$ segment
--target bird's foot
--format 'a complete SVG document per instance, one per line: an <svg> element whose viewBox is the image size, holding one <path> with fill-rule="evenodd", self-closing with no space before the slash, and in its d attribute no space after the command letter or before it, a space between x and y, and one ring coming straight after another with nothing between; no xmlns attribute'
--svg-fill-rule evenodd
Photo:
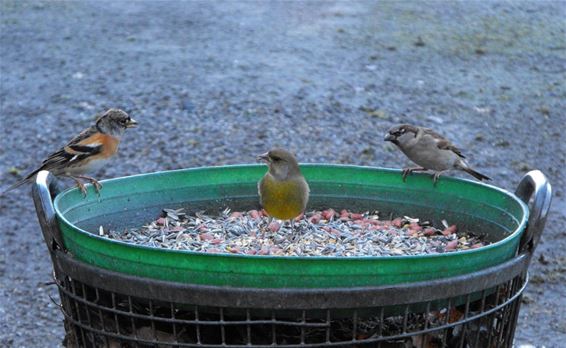
<svg viewBox="0 0 566 348"><path fill-rule="evenodd" d="M402 174L403 172L402 178L403 182L406 182L406 177L413 172L418 171L425 171L428 169L421 167L414 167L412 168L404 168Z"/></svg>
<svg viewBox="0 0 566 348"><path fill-rule="evenodd" d="M69 178L73 180L81 192L83 196L83 198L86 198L87 194L87 189L85 185L80 181L78 176L74 176L70 175L66 174L68 175L61 175L61 176Z"/></svg>
<svg viewBox="0 0 566 348"><path fill-rule="evenodd" d="M93 185L98 195L100 195L100 191L102 188L102 184L101 184L96 180L94 180L90 182L93 184Z"/></svg>
<svg viewBox="0 0 566 348"><path fill-rule="evenodd" d="M81 175L82 176L78 176L78 177L89 181L93 186L98 196L100 196L100 191L102 188L102 184L92 177Z"/></svg>
<svg viewBox="0 0 566 348"><path fill-rule="evenodd" d="M295 228L294 219L290 219L289 222L290 227L293 232L295 232Z"/></svg>
<svg viewBox="0 0 566 348"><path fill-rule="evenodd" d="M262 238L271 237L273 236L273 234L270 229L271 224L273 220L273 217L269 216L267 221L266 222L263 226L259 228L260 234L258 235ZM271 236L270 234L271 231Z"/></svg>
<svg viewBox="0 0 566 348"><path fill-rule="evenodd" d="M294 242L296 242L300 240L301 238L301 232L300 228L301 224L299 220L297 225L295 222L295 219L290 219L289 222L291 229L291 240Z"/></svg>
<svg viewBox="0 0 566 348"><path fill-rule="evenodd" d="M405 168L404 170L403 168L402 181L405 182L406 182L406 177L413 171L409 168Z"/></svg>
<svg viewBox="0 0 566 348"><path fill-rule="evenodd" d="M432 178L433 180L433 186L436 186L439 178L443 172L442 171L440 172L435 172Z"/></svg>
<svg viewBox="0 0 566 348"><path fill-rule="evenodd" d="M85 185L80 180L76 179L75 180L76 184L78 188L79 188L83 196L83 198L86 198L87 194L87 189Z"/></svg>

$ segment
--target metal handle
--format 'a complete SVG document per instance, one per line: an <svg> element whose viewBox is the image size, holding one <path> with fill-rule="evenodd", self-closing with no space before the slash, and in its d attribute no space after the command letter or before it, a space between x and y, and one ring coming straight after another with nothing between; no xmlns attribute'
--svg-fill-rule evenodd
<svg viewBox="0 0 566 348"><path fill-rule="evenodd" d="M542 234L550 207L552 198L552 188L545 175L540 170L533 170L524 175L514 193L529 206L529 217L527 227L522 237L519 250L521 252L527 251L532 256Z"/></svg>
<svg viewBox="0 0 566 348"><path fill-rule="evenodd" d="M35 183L32 187L32 194L38 218L44 238L49 250L53 251L58 248L65 251L61 232L57 223L53 201L54 197L62 190L59 186L59 182L52 174L47 171L40 171L37 175Z"/></svg>

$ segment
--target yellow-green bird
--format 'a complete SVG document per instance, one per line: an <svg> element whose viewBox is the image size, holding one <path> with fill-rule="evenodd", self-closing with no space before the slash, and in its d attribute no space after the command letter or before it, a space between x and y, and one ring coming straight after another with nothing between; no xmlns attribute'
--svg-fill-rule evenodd
<svg viewBox="0 0 566 348"><path fill-rule="evenodd" d="M291 153L282 149L273 149L268 152L258 156L258 158L266 163L269 169L268 171L258 183L258 188L261 205L270 216L282 220L292 220L304 212L309 198L309 187L299 168L297 161Z"/></svg>

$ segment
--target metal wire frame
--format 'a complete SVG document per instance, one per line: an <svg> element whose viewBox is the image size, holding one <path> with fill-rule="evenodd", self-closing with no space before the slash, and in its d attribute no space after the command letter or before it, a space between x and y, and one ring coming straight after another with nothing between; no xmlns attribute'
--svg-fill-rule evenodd
<svg viewBox="0 0 566 348"><path fill-rule="evenodd" d="M511 347L521 295L527 283L524 272L528 263L521 262L523 256L483 273L483 290L464 293L451 290L458 280L445 279L437 289L437 295L423 302L406 302L404 298L390 298L389 305L364 307L364 302L353 308L326 308L321 310L316 302L311 308L273 307L269 309L250 306L213 306L200 303L163 301L159 296L148 296L152 283L134 294L129 294L120 289L120 283L131 283L131 276L98 269L102 275L101 279L89 278L89 266L73 259L68 254L56 252L56 282L59 289L67 331L67 346L72 347L326 347L481 347ZM505 271L499 283L490 278L491 272ZM379 291L392 287L371 288L376 298L382 297ZM423 288L431 282L422 282ZM158 282L139 278L140 281Z"/></svg>

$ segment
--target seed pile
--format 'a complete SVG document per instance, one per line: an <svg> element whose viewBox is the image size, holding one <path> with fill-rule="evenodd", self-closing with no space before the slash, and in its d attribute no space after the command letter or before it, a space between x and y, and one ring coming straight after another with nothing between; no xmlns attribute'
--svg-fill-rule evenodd
<svg viewBox="0 0 566 348"><path fill-rule="evenodd" d="M227 209L217 216L212 216L199 212L192 215L186 214L183 209L164 209L161 217L139 228L127 229L122 231L106 230L100 225L99 235L109 238L139 245L176 250L186 250L209 253L226 253L254 255L307 256L385 256L431 254L478 248L487 244L479 237L472 234L457 231L456 225L449 226L444 220L445 229L437 229L428 222L408 217L397 218L390 220L380 220L377 212L356 213L345 210L337 212L332 209L308 212L291 223L272 220L261 211L233 212Z"/></svg>

